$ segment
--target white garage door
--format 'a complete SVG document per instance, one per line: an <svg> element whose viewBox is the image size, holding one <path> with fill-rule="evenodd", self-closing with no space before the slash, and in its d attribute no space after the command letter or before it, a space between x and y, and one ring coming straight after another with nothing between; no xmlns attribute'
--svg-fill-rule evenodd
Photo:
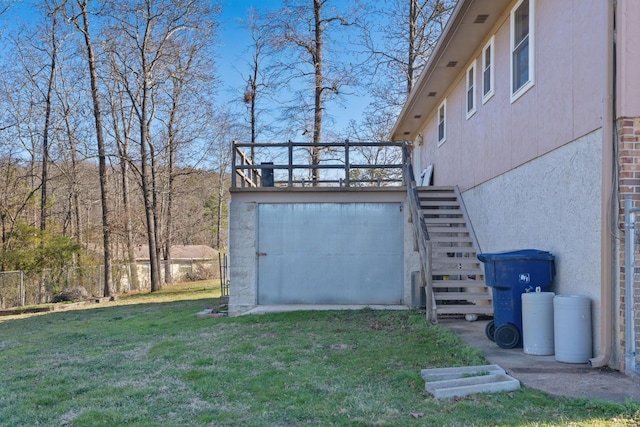
<svg viewBox="0 0 640 427"><path fill-rule="evenodd" d="M403 262L403 217L401 203L301 203L297 204L259 204L258 212L258 303L262 305L283 304L402 304Z"/></svg>

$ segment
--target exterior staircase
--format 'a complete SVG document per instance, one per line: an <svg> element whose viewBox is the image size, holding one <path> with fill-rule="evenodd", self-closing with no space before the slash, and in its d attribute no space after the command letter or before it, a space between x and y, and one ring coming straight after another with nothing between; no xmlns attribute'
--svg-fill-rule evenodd
<svg viewBox="0 0 640 427"><path fill-rule="evenodd" d="M457 187L417 187L420 212L424 220L428 235L428 246L431 253L431 269L427 282L432 290L432 297L426 299L432 301L432 307L437 315L493 315L492 291L485 283L483 265L477 258L478 245Z"/></svg>

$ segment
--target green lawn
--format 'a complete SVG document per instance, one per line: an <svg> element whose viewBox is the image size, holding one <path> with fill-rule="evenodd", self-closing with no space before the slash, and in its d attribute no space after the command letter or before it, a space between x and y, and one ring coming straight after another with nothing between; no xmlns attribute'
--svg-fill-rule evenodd
<svg viewBox="0 0 640 427"><path fill-rule="evenodd" d="M171 287L155 295L137 295L79 309L37 315L0 318L0 426L328 426L556 426L628 426L640 424L640 404L630 402L625 405L553 397L526 388L510 393L472 395L461 399L434 400L425 392L420 373L421 368L486 364L478 350L469 347L445 328L428 324L419 312L382 312L376 311L304 312L224 318L197 318L195 313L218 304L219 289L209 281Z"/></svg>

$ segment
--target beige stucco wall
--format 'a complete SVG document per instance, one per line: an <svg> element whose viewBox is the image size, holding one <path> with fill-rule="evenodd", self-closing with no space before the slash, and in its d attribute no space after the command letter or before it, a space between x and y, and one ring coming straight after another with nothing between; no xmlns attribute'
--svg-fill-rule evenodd
<svg viewBox="0 0 640 427"><path fill-rule="evenodd" d="M552 289L556 294L575 294L588 295L592 302L592 327L594 334L594 355L600 341L600 244L600 206L601 154L601 131L596 131L502 175L486 182L462 194L482 252L496 252L531 248L549 251L556 257L556 276Z"/></svg>
<svg viewBox="0 0 640 427"><path fill-rule="evenodd" d="M536 0L535 35L535 85L515 102L510 103L509 13L504 14L503 18L485 40L478 40L476 54L461 67L455 84L443 96L447 101L447 140L438 148L435 110L431 114L423 131L423 143L415 151L415 165L419 170L431 163L435 164L434 185L458 184L463 191L473 187L592 132L601 127L604 41L601 30L603 3L599 0L564 1ZM481 101L481 50L491 35L495 35L495 95L483 105ZM477 60L476 85L477 111L470 119L466 118L465 72L473 59Z"/></svg>

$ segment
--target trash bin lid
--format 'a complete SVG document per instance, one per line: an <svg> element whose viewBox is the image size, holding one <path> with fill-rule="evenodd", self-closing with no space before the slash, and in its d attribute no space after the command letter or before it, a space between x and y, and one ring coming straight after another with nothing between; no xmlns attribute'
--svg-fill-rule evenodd
<svg viewBox="0 0 640 427"><path fill-rule="evenodd" d="M529 260L546 260L550 261L554 260L554 256L549 252L536 249L523 249L523 250L499 252L500 253L481 253L476 256L482 262L506 261Z"/></svg>

